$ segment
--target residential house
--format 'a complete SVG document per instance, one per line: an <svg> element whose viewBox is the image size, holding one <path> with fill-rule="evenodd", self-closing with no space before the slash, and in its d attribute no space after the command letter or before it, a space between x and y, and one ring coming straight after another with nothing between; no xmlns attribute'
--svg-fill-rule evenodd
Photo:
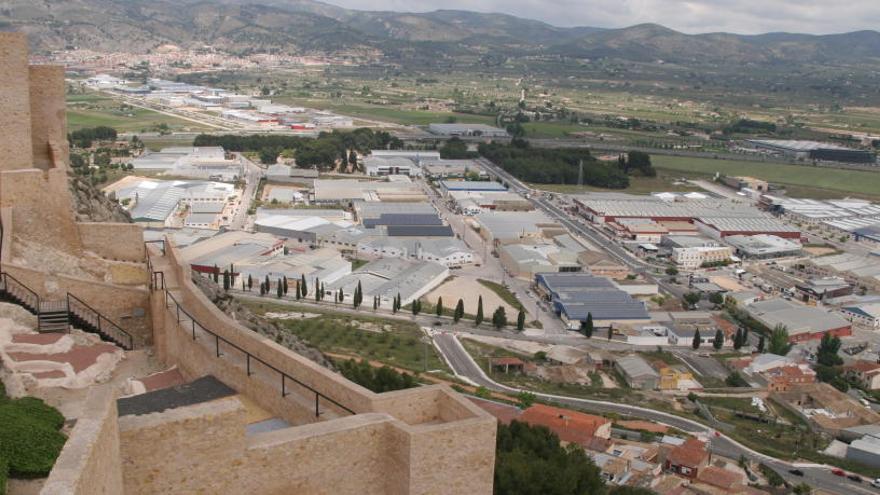
<svg viewBox="0 0 880 495"><path fill-rule="evenodd" d="M684 443L671 449L664 464L664 468L667 470L688 478L697 478L701 469L707 467L709 459L709 454L706 443L692 437L687 439Z"/></svg>
<svg viewBox="0 0 880 495"><path fill-rule="evenodd" d="M880 364L872 362L860 360L850 365L845 367L845 372L846 376L859 382L865 389L870 390L880 389Z"/></svg>

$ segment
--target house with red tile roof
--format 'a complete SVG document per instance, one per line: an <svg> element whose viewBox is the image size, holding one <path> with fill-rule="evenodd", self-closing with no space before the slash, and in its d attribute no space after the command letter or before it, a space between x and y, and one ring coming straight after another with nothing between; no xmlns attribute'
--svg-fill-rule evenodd
<svg viewBox="0 0 880 495"><path fill-rule="evenodd" d="M523 412L518 420L528 423L534 426L545 426L558 435L561 441L586 446L593 437L610 438L611 432L611 422L604 417L587 414L567 409L560 408L539 404L530 407Z"/></svg>
<svg viewBox="0 0 880 495"><path fill-rule="evenodd" d="M673 448L668 454L664 465L665 469L689 478L696 478L700 470L708 465L709 455L707 448L707 444L695 438L691 437L682 444Z"/></svg>
<svg viewBox="0 0 880 495"><path fill-rule="evenodd" d="M720 488L726 491L733 492L743 485L743 475L730 470L715 466L708 466L699 472L697 478L700 482Z"/></svg>
<svg viewBox="0 0 880 495"><path fill-rule="evenodd" d="M860 360L844 368L846 376L856 380L862 384L862 386L869 390L875 390L880 388L880 364L868 361Z"/></svg>
<svg viewBox="0 0 880 495"><path fill-rule="evenodd" d="M807 364L798 364L800 365L783 366L771 369L763 373L768 383L768 390L772 392L784 392L789 390L794 386L806 384L815 383L816 379L816 373Z"/></svg>

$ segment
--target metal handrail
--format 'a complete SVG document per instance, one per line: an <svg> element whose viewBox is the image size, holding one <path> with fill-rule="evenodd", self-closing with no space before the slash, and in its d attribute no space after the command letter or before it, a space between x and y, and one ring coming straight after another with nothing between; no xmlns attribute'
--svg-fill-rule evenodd
<svg viewBox="0 0 880 495"><path fill-rule="evenodd" d="M160 249L162 255L164 256L166 247L165 244L165 240L163 239L154 239L156 240L152 240L144 241L145 247L145 249L148 244L158 244L161 246Z"/></svg>
<svg viewBox="0 0 880 495"><path fill-rule="evenodd" d="M104 333L114 339L126 350L132 350L134 347L134 341L133 336L111 320L105 317L99 312L83 301L72 294L67 292L67 300L68 312L85 321L97 329L99 333ZM86 314L80 313L75 310L77 305L87 310Z"/></svg>
<svg viewBox="0 0 880 495"><path fill-rule="evenodd" d="M186 311L173 295L169 291L165 290L165 305L168 309L168 300L173 301L176 307L177 322L180 326L181 318L181 312L192 321L192 330L193 340L196 340L196 325L203 331L214 337L216 349L216 355L218 358L222 355L220 351L220 345L221 341L225 344L237 350L246 356L247 370L247 375L251 376L251 361L254 360L269 369L279 374L281 378L281 389L282 397L286 397L290 393L286 391L286 381L291 381L314 393L315 395L315 417L320 416L319 405L319 399L322 398L343 410L353 415L358 413L327 396L308 385L261 359L253 355L246 350L231 342L205 327L194 318L190 313Z"/></svg>
<svg viewBox="0 0 880 495"><path fill-rule="evenodd" d="M4 290L11 293L20 299L24 303L32 306L37 313L39 313L39 311L41 300L40 296L23 283L7 272L0 272L0 279L2 279ZM16 293L11 290L10 281L13 282L12 286L21 292Z"/></svg>

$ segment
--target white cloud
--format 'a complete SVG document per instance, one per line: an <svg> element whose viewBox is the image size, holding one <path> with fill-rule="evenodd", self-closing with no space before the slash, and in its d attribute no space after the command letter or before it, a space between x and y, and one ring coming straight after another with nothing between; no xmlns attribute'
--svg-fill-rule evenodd
<svg viewBox="0 0 880 495"><path fill-rule="evenodd" d="M500 12L544 21L559 26L591 26L613 28L651 22L660 24L686 33L725 32L752 34L781 31L820 34L846 32L865 29L877 29L880 24L880 0L748 0L497 0L485 0L477 2L466 0L328 0L334 4L355 9L421 12L443 9L471 10L481 12Z"/></svg>

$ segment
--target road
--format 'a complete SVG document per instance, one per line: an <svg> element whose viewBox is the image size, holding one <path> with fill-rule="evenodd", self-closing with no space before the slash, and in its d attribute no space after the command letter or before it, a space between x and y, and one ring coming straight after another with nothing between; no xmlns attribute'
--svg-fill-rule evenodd
<svg viewBox="0 0 880 495"><path fill-rule="evenodd" d="M770 457L755 451L720 433L698 422L663 412L629 405L533 392L539 398L567 406L603 414L614 413L626 418L638 418L665 424L689 433L703 435L709 439L710 452L732 459L738 459L743 456L757 463L763 463L771 467L792 484L807 483L814 488L820 488L829 492L842 495L856 493L865 495L876 494L871 488L831 474L829 467L812 464L791 463ZM522 390L503 385L492 380L488 377L467 352L454 334L447 332L434 332L433 339L436 347L456 375L464 380L493 391L516 394ZM805 473L803 477L792 475L788 471L796 467Z"/></svg>
<svg viewBox="0 0 880 495"><path fill-rule="evenodd" d="M246 230L248 222L248 211L255 197L256 191L264 170L243 155L239 153L237 155L244 165L245 169L245 180L246 184L244 190L234 217L229 226L229 230Z"/></svg>

